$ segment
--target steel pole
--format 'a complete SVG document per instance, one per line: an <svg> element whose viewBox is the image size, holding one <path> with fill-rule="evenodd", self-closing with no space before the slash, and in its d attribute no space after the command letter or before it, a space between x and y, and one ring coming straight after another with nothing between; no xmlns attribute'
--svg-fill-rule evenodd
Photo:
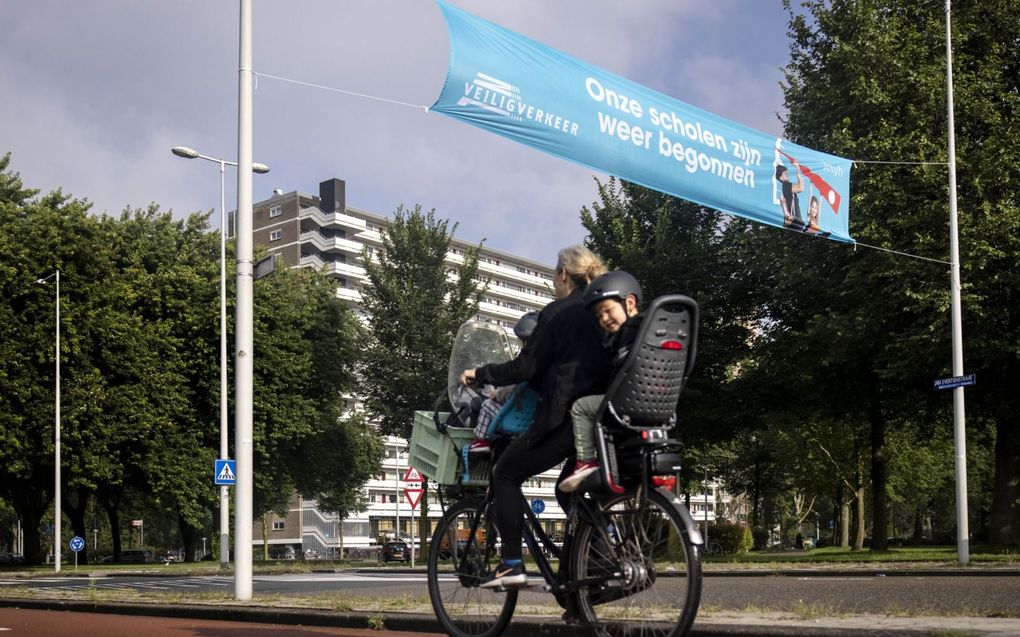
<svg viewBox="0 0 1020 637"><path fill-rule="evenodd" d="M252 512L253 490L253 319L252 196L252 0L240 0L238 118L237 232L236 237L237 255L235 329L235 450L236 457L235 524L235 599L244 601L252 598Z"/></svg>
<svg viewBox="0 0 1020 637"><path fill-rule="evenodd" d="M55 452L55 487L54 544L55 572L59 573L61 569L62 527L62 509L61 502L62 498L61 455L61 391L60 378L61 374L60 365L61 352L60 341L60 272L58 268L55 279L56 293L55 348L55 428L54 432Z"/></svg>
<svg viewBox="0 0 1020 637"><path fill-rule="evenodd" d="M951 28L951 0L946 0L946 45L948 142L950 234L951 288L952 353L953 375L961 377L964 373L962 335L961 282L959 248L956 171ZM961 564L969 564L969 536L967 490L965 414L964 387L953 388L957 532L958 560Z"/></svg>
<svg viewBox="0 0 1020 637"><path fill-rule="evenodd" d="M225 162L222 158L219 162L220 178L220 316L220 443L219 458L224 459L229 458L228 439L228 402L227 398L228 384L226 294L226 226L225 191ZM229 561L229 486L220 485L220 568L227 568Z"/></svg>

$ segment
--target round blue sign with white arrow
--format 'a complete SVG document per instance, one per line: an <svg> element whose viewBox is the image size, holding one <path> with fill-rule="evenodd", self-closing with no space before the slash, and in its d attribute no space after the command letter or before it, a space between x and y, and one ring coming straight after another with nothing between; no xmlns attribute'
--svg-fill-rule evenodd
<svg viewBox="0 0 1020 637"><path fill-rule="evenodd" d="M85 545L85 541L82 537L78 536L74 536L69 542L69 548L76 553L84 549Z"/></svg>

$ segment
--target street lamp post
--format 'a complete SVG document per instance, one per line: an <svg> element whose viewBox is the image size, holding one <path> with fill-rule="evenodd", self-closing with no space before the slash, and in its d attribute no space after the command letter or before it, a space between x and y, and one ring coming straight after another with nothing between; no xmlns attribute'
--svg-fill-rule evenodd
<svg viewBox="0 0 1020 637"><path fill-rule="evenodd" d="M55 277L56 306L55 313L55 417L54 434L55 456L54 526L54 566L55 572L59 573L61 569L61 520L62 516L61 505L61 436L60 429L61 425L60 386L60 273L59 269L50 275L36 280L36 284L42 284Z"/></svg>
<svg viewBox="0 0 1020 637"><path fill-rule="evenodd" d="M220 184L220 341L220 459L227 459L229 454L228 445L227 355L226 302L226 214L224 173L227 165L236 167L238 163L204 155L189 147L177 146L171 149L172 153L180 157L191 159L197 158L219 163ZM221 567L226 567L229 561L229 487L223 484L220 488L220 559ZM261 174L269 172L269 168L266 164L252 163L252 171Z"/></svg>
<svg viewBox="0 0 1020 637"><path fill-rule="evenodd" d="M707 464L704 468L704 508L704 542L706 547L710 546L709 539L708 512L709 494L708 471Z"/></svg>

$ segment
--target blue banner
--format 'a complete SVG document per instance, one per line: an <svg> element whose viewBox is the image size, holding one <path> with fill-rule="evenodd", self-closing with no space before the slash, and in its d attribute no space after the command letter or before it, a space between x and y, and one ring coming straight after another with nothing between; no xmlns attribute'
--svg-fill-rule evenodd
<svg viewBox="0 0 1020 637"><path fill-rule="evenodd" d="M451 35L451 61L445 85L432 110L593 169L725 212L767 224L843 241L853 241L848 230L850 160L815 151L722 118L588 64L437 0Z"/></svg>

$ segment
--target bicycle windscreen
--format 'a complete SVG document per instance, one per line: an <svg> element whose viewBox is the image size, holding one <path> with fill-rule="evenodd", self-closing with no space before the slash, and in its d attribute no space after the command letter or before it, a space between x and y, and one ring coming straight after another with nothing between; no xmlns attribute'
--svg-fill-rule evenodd
<svg viewBox="0 0 1020 637"><path fill-rule="evenodd" d="M451 352L448 374L448 394L452 405L457 403L461 393L459 378L462 371L472 369L488 363L501 363L513 359L513 350L511 339L505 328L489 323L471 321L463 324L456 334Z"/></svg>

